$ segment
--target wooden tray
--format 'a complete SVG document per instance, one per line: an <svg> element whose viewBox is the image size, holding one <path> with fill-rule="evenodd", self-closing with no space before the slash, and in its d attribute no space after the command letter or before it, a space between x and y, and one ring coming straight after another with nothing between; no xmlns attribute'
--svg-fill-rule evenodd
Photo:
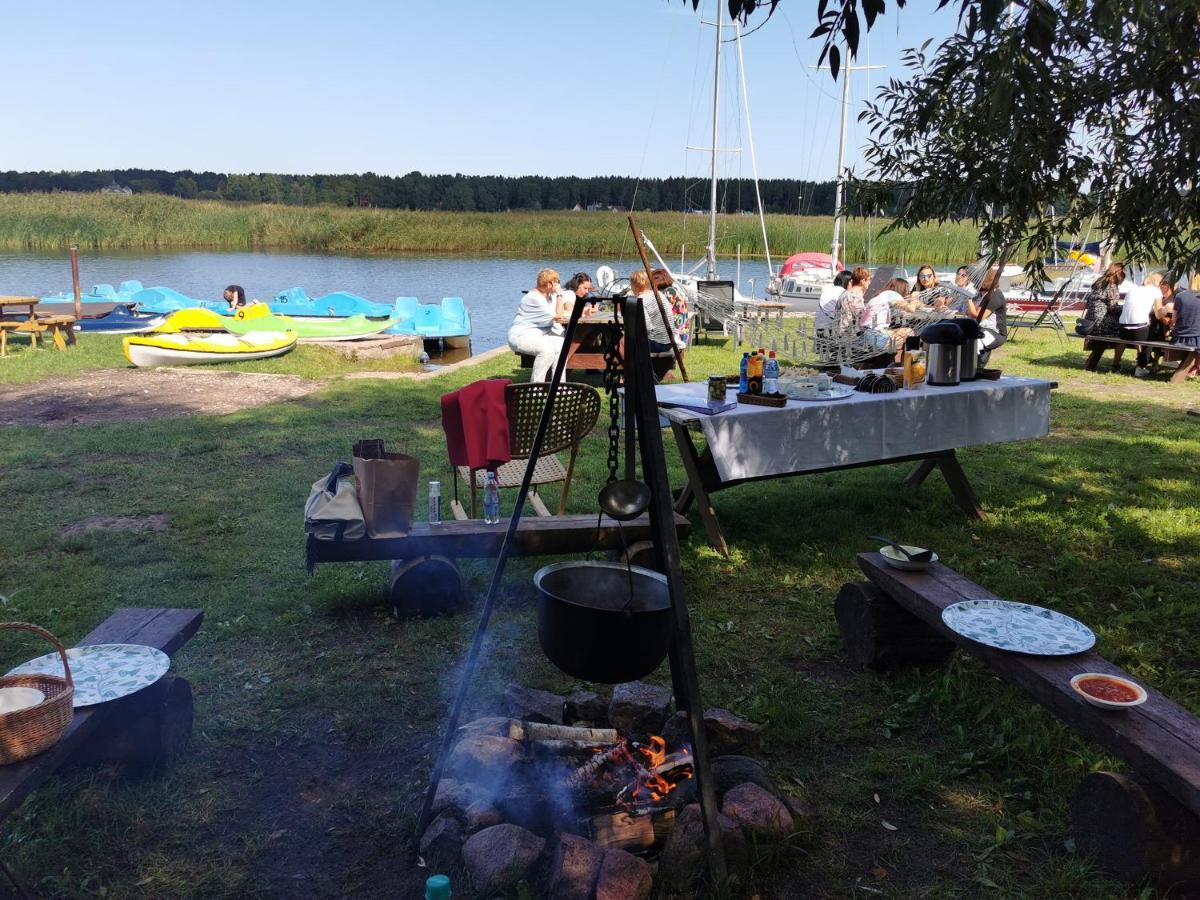
<svg viewBox="0 0 1200 900"><path fill-rule="evenodd" d="M776 408L781 408L785 407L788 399L785 395L780 394L772 395L743 393L739 392L737 395L738 402L753 405L757 405Z"/></svg>

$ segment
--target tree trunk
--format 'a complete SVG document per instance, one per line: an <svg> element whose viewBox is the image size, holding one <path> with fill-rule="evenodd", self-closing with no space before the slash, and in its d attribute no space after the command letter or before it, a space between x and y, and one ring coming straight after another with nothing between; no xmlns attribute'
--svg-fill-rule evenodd
<svg viewBox="0 0 1200 900"><path fill-rule="evenodd" d="M1200 819L1155 785L1124 774L1097 772L1089 775L1082 781L1070 804L1071 833L1079 853L1094 857L1098 866L1107 873L1133 882L1150 876L1163 890L1170 888L1185 892L1200 889Z"/></svg>
<svg viewBox="0 0 1200 900"><path fill-rule="evenodd" d="M844 584L835 601L835 614L848 657L856 667L883 670L910 665L930 666L943 664L954 650L954 644L940 635L924 622L904 609L868 580Z"/></svg>
<svg viewBox="0 0 1200 900"><path fill-rule="evenodd" d="M442 556L428 556L405 560L392 561L389 593L389 598L393 614L398 618L435 615L455 611L464 604L466 593L464 580L454 561Z"/></svg>

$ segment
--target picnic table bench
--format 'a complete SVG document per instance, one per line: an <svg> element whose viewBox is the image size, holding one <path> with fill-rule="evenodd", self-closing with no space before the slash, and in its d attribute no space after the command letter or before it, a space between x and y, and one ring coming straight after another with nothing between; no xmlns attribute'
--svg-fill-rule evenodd
<svg viewBox="0 0 1200 900"><path fill-rule="evenodd" d="M181 751L189 740L193 722L192 686L183 678L169 672L156 683L122 699L75 709L72 721L59 741L41 754L0 768L0 822L16 810L28 795L68 762L119 762L137 766L152 765ZM79 642L78 646L112 643L131 643L151 646L171 656L199 630L204 613L197 609L120 608ZM20 894L25 891L14 881Z"/></svg>
<svg viewBox="0 0 1200 900"><path fill-rule="evenodd" d="M440 524L415 523L407 537L340 541L322 540L307 534L305 546L306 567L311 574L319 563L390 560L389 602L396 616L432 614L459 606L465 599L465 583L454 560L460 558L496 558L508 527L507 519L493 525L478 519L448 520ZM621 551L622 537L616 521L606 516L593 514L521 518L510 553L519 556L582 554L595 550ZM648 513L622 524L630 558L636 563L645 561L652 530ZM675 514L675 526L680 537L691 533L688 518Z"/></svg>
<svg viewBox="0 0 1200 900"><path fill-rule="evenodd" d="M964 599L995 599L993 594L943 565L934 563L924 572L899 571L888 566L879 553L861 553L856 560L869 581L844 584L835 602L835 614L850 661L858 666L884 670L904 665L943 663L957 647L969 653L1084 736L1125 761L1137 776L1099 771L1084 777L1070 804L1071 831L1078 851L1095 857L1098 865L1113 874L1133 880L1151 876L1161 885L1200 887L1200 720L1152 688L1143 706L1111 712L1090 706L1070 688L1070 677L1086 671L1130 676L1093 651L1065 656L1030 656L989 647L959 635L942 623L942 609Z"/></svg>
<svg viewBox="0 0 1200 900"><path fill-rule="evenodd" d="M1086 371L1097 372L1103 354L1108 350L1127 349L1135 350L1143 349L1163 351L1168 360L1180 360L1171 378L1171 383L1180 383L1186 381L1188 371L1197 359L1197 352L1166 341L1134 341L1115 336L1073 335L1084 340L1084 349L1091 351L1084 365Z"/></svg>
<svg viewBox="0 0 1200 900"><path fill-rule="evenodd" d="M37 346L38 337L48 331L56 347L64 351L67 345L75 343L74 324L76 320L74 316L61 314L37 315L35 308L41 301L39 297L31 296L5 296L0 296L0 357L7 356L7 339L10 332L29 335L33 348ZM9 307L23 307L27 310L25 319L5 319L5 309Z"/></svg>

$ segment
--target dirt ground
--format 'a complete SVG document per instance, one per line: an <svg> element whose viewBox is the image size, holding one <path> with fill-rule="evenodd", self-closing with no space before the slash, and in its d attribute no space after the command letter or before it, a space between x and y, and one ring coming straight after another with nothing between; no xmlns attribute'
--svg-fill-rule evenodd
<svg viewBox="0 0 1200 900"><path fill-rule="evenodd" d="M136 420L170 418L194 415L220 415L284 400L296 399L323 387L323 382L286 375L160 369L156 370L111 369L95 371L67 379L52 379L29 384L0 387L0 426L36 426L91 425Z"/></svg>

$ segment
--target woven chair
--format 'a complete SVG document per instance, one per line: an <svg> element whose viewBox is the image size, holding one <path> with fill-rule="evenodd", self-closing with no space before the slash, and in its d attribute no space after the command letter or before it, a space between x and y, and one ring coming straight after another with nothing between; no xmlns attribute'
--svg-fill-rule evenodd
<svg viewBox="0 0 1200 900"><path fill-rule="evenodd" d="M578 449L582 440L594 427L600 413L600 396L596 389L586 384L567 382L560 384L556 393L554 407L540 456L532 462L534 470L529 501L540 516L552 515L537 493L538 486L559 482L563 484L557 515L564 515ZM532 447L549 391L549 382L507 384L505 394L509 424L511 461L500 466L496 471L499 488L518 487L530 462ZM457 505L458 478L470 487L471 518L478 518L478 493L486 481L486 468L470 469L466 466L457 466L455 473L455 501ZM563 466L556 454L566 449L570 451L567 466Z"/></svg>

